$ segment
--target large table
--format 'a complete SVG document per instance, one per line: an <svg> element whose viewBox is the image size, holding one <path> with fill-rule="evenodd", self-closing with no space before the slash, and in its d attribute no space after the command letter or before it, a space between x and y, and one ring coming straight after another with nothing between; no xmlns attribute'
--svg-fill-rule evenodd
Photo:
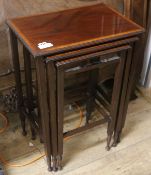
<svg viewBox="0 0 151 175"><path fill-rule="evenodd" d="M118 104L118 110L116 114L116 119L115 123L112 127L111 138L114 133L114 147L119 142L121 133L124 126L128 104L132 86L136 75L136 69L139 58L140 49L139 48L139 38L144 31L144 29L138 25L126 18L116 11L102 3L91 6L77 8L58 12L36 15L11 19L7 21L10 31L10 38L13 64L14 66L19 111L24 135L26 135L25 124L25 119L27 116L30 120L32 134L35 135L34 126L34 101L32 85L31 59L35 60L37 79L38 98L39 114L41 115L39 123L42 127L37 128L40 132L41 137L44 142L49 170L53 170L56 171L58 167L57 164L61 161L61 157L58 154L58 141L57 137L58 131L57 115L56 102L57 104L56 90L57 86L56 81L56 69L55 65L56 61L64 60L101 51L113 49L120 46L130 45L132 49L127 53L127 57L124 69L122 88L116 90L120 91L120 96ZM18 40L22 43L23 47L24 62L25 68L26 92L26 101L23 96L22 81L20 69L18 46Z"/></svg>

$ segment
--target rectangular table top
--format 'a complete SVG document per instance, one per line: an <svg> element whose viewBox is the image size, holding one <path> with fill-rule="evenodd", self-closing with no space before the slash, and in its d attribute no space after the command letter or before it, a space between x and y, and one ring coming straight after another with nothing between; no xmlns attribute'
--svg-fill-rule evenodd
<svg viewBox="0 0 151 175"><path fill-rule="evenodd" d="M40 56L49 55L55 53L61 53L59 52L90 46L108 41L112 41L116 39L120 39L136 35L141 33L145 30L135 23L131 21L122 15L111 8L102 3L94 5L83 7L56 12L50 13L17 18L8 20L7 23L9 27L13 30L18 37L34 56Z"/></svg>

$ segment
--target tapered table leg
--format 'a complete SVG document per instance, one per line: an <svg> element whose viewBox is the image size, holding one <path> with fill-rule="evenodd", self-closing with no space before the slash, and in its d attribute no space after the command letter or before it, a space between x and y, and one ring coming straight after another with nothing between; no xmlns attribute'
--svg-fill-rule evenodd
<svg viewBox="0 0 151 175"><path fill-rule="evenodd" d="M45 70L46 66L44 62L43 58L39 57L37 57L35 62L36 64L37 77L38 91L38 97L40 108L41 115L41 119L43 131L43 137L46 153L48 166L48 170L51 171L52 169L52 160L51 162L52 154L51 137L50 121L49 112L50 112L48 106L48 101L47 84L46 68Z"/></svg>
<svg viewBox="0 0 151 175"><path fill-rule="evenodd" d="M57 74L57 109L58 125L58 147L59 163L59 169L63 168L62 167L62 163L61 160L62 162L63 150L63 123L64 119L63 121L64 115L64 70L62 69L58 69Z"/></svg>
<svg viewBox="0 0 151 175"><path fill-rule="evenodd" d="M57 127L57 115L56 102L57 104L56 95L56 84L57 86L56 77L56 70L54 62L49 61L49 62L46 63L47 70L47 74L48 90L48 99L50 115L50 121L51 135L52 151L52 155L53 171L57 171L58 167L57 163L58 161L58 139L57 137L59 133L58 134Z"/></svg>
<svg viewBox="0 0 151 175"><path fill-rule="evenodd" d="M121 59L120 57L119 64L117 66L115 74L114 81L112 96L111 103L110 116L111 114L111 120L108 124L107 134L108 134L107 142L107 146L106 149L109 150L110 150L111 146L111 142L112 136L114 132L114 128L116 123L117 113L118 115L118 110L120 95L120 91L122 87L122 83L123 73L126 57L126 51L125 51L120 54Z"/></svg>
<svg viewBox="0 0 151 175"><path fill-rule="evenodd" d="M116 146L118 142L119 143L120 142L121 126L123 114L123 110L125 103L126 94L129 78L129 74L132 58L132 50L129 50L127 56L127 58L125 68L123 80L123 86L122 84L121 94L120 101L119 110L118 114L117 121L114 133L114 141L112 146Z"/></svg>
<svg viewBox="0 0 151 175"><path fill-rule="evenodd" d="M18 45L17 38L16 36L10 28L10 34L11 50L12 58L14 70L15 79L16 83L17 100L18 105L19 115L21 122L22 130L22 134L25 136L27 133L25 127L25 117L22 113L22 108L24 107L24 103L22 87L21 77L20 64L19 60Z"/></svg>
<svg viewBox="0 0 151 175"><path fill-rule="evenodd" d="M133 49L133 53L131 50L129 51L126 65L125 70L125 74L123 80L123 87L122 89L120 102L118 118L115 130L114 137L114 141L113 146L116 146L120 141L121 134L125 123L128 106L128 105L130 98L131 92L133 85L133 83L135 83L136 72L138 64L139 61L138 61L141 50L142 49L138 49L139 47L139 41L137 41L134 46ZM137 52L136 50L137 48Z"/></svg>
<svg viewBox="0 0 151 175"><path fill-rule="evenodd" d="M40 110L40 100L38 90L38 83L37 78L38 80L37 70L36 73L36 90L37 100L36 98L37 109L38 117L37 115L38 119L39 130L40 142L43 143L44 143L44 141L43 136L44 138L43 133L42 122L42 118Z"/></svg>
<svg viewBox="0 0 151 175"><path fill-rule="evenodd" d="M32 121L33 122L34 122L34 118L33 118L32 114L34 111L34 101L33 94L32 79L31 61L31 56L27 49L23 46L24 63L25 75L26 87L27 103L27 107L28 111L26 112L28 112L30 125L32 137L33 141L36 137L36 133L33 127Z"/></svg>

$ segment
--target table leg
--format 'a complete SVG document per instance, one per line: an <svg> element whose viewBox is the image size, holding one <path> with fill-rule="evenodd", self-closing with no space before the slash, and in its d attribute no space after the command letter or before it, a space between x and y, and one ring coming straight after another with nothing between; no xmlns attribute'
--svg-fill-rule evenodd
<svg viewBox="0 0 151 175"><path fill-rule="evenodd" d="M122 117L121 119L122 116L125 100L127 88L129 76L129 74L131 63L132 54L132 50L129 50L127 54L127 60L126 62L124 75L123 79L123 83L121 93L120 101L119 110L118 114L117 121L114 133L114 141L112 146L116 146L119 141L120 141L120 137L119 136L121 132L121 124L122 120L121 122Z"/></svg>
<svg viewBox="0 0 151 175"><path fill-rule="evenodd" d="M42 117L41 119L42 115L41 117L40 106L40 100L38 92L38 80L37 82L38 76L36 71L36 95L37 97L36 102L37 106L38 118L39 134L41 144L42 143L44 143L43 136L44 138L43 134L42 121Z"/></svg>
<svg viewBox="0 0 151 175"><path fill-rule="evenodd" d="M57 166L58 158L58 140L57 136L59 133L57 131L57 115L56 102L57 104L56 97L56 84L57 86L56 77L56 70L54 62L50 62L46 63L47 67L47 74L48 90L48 99L50 115L50 121L51 135L52 151L52 157L53 167L53 171L57 171L58 165Z"/></svg>
<svg viewBox="0 0 151 175"><path fill-rule="evenodd" d="M17 38L16 36L10 28L10 36L11 48L12 58L14 70L15 79L16 83L17 100L18 105L19 115L21 122L22 130L22 134L25 136L27 133L25 127L25 117L22 113L22 109L24 105L23 93L22 88L21 76L20 65L19 59L18 46Z"/></svg>
<svg viewBox="0 0 151 175"><path fill-rule="evenodd" d="M58 147L59 163L59 167L61 170L62 166L61 164L63 153L63 130L64 108L64 70L60 69L58 69L57 74L57 109L58 125Z"/></svg>
<svg viewBox="0 0 151 175"><path fill-rule="evenodd" d="M140 52L138 48L139 44L139 41L137 41L134 47L134 49L138 49L137 53L136 51L133 51L133 56L131 49L128 53L127 62L126 64L125 73L123 81L123 87L122 89L120 102L118 118L115 130L114 137L114 141L113 146L116 146L120 141L121 134L125 123L127 111L128 105L130 99L132 86L133 86L133 83L135 83L135 78L137 67L139 52Z"/></svg>
<svg viewBox="0 0 151 175"><path fill-rule="evenodd" d="M44 59L40 57L37 57L35 62L36 64L37 77L38 89L38 98L40 106L41 118L42 125L43 131L43 137L46 153L48 166L48 170L51 171L52 171L52 166L51 157L52 153L51 140L50 120L49 113L48 102L47 85L46 68L46 66L44 62Z"/></svg>
<svg viewBox="0 0 151 175"><path fill-rule="evenodd" d="M32 122L34 122L34 117L31 116L34 114L32 114L34 111L34 106L33 99L34 101L33 94L32 79L31 61L31 56L27 49L23 46L24 63L25 75L26 87L27 103L27 107L28 111L27 112L29 116L30 127L31 129L32 139L34 140L36 138L36 134L34 129L33 126Z"/></svg>
<svg viewBox="0 0 151 175"><path fill-rule="evenodd" d="M110 146L111 141L115 126L116 122L116 121L118 110L120 95L120 90L122 86L122 82L124 66L125 64L126 53L125 51L121 53L120 57L121 57L117 66L114 79L113 91L112 93L111 108L110 113L111 117L111 121L109 121L108 125L107 134L108 136L107 141L107 145L106 149L109 150L110 150L111 146L111 144Z"/></svg>

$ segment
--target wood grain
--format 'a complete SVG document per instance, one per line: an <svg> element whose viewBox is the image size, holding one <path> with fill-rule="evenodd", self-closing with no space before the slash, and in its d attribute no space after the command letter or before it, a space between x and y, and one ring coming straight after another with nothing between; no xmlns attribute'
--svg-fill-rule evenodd
<svg viewBox="0 0 151 175"><path fill-rule="evenodd" d="M25 16L30 15L44 13L58 11L66 9L78 7L82 6L86 6L92 4L103 2L111 6L116 9L122 13L123 11L123 0L60 0L51 0L53 1L47 0L44 1L40 0L25 0L27 1L21 0L0 0L0 39L1 37L0 44L0 65L1 69L0 70L0 74L7 71L8 68L11 68L11 63L9 54L9 50L7 38L7 30L5 24L5 20L8 19L15 17ZM11 79L8 75L8 77L0 78L1 83L0 85L0 89L3 88L10 86L14 84L13 81L15 80ZM22 57L21 59L21 64L22 62Z"/></svg>
<svg viewBox="0 0 151 175"><path fill-rule="evenodd" d="M41 15L37 15L26 17L12 19L7 22L9 26L15 33L23 43L30 51L35 57L37 56L50 54L62 51L74 49L78 47L84 47L104 42L136 35L143 32L143 28L134 23L112 9L107 7L106 5L101 3L96 5L78 8L70 10L62 11L54 13L49 13ZM38 47L38 44L44 42L53 43L53 46L45 49L40 50Z"/></svg>

